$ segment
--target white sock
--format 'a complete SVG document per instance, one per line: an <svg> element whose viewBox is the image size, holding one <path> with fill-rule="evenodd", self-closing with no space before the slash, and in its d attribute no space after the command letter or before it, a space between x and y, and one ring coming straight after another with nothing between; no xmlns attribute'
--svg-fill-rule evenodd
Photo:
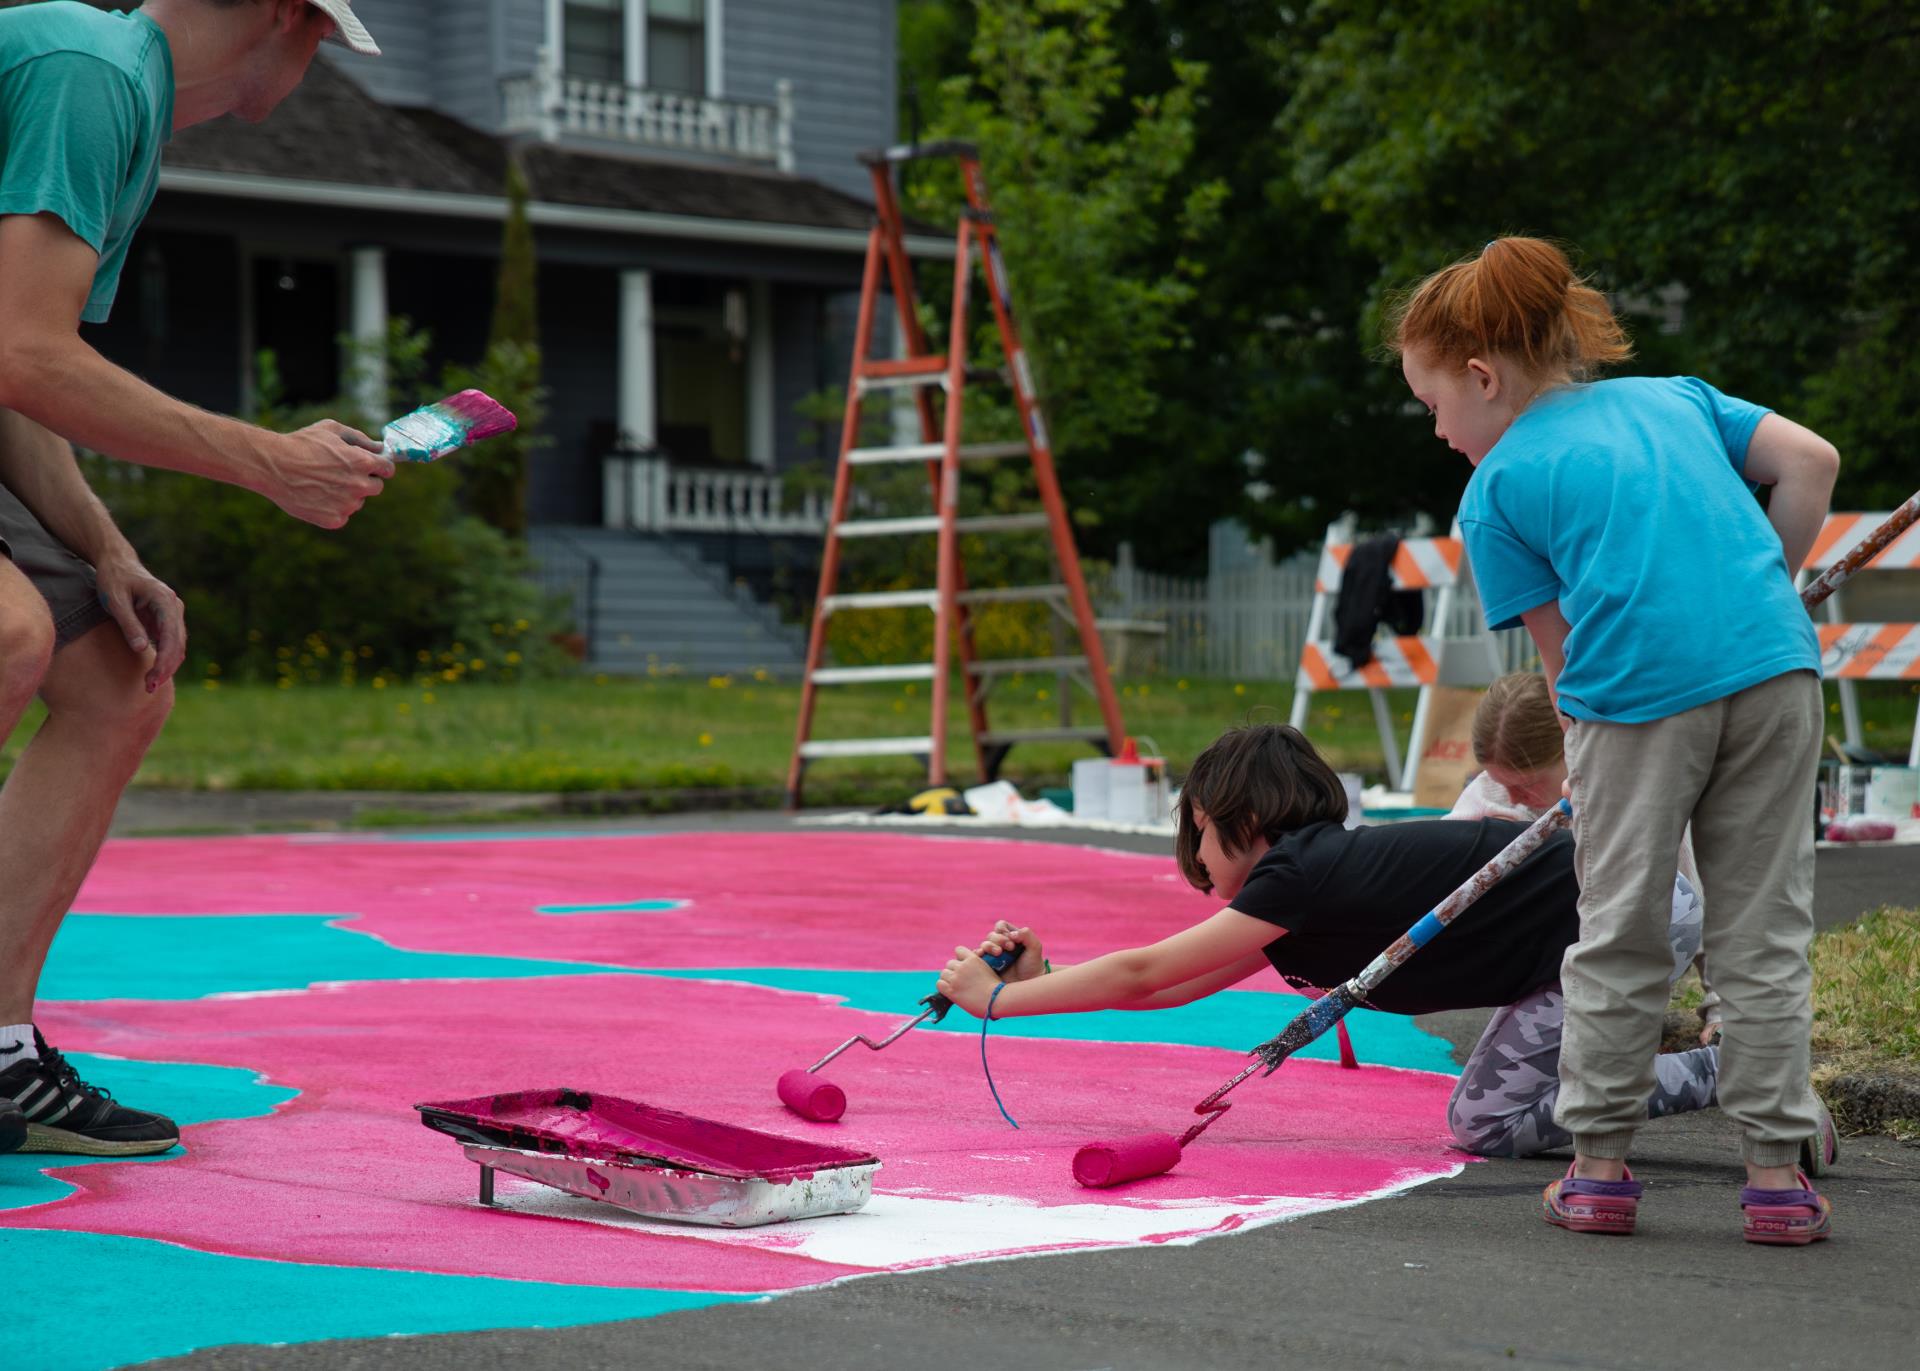
<svg viewBox="0 0 1920 1371"><path fill-rule="evenodd" d="M20 1061L39 1060L32 1023L10 1025L0 1025L0 1071Z"/></svg>

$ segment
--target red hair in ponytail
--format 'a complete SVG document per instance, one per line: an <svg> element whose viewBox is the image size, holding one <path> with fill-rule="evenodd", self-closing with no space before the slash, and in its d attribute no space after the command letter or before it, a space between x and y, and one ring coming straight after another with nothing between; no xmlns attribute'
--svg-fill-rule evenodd
<svg viewBox="0 0 1920 1371"><path fill-rule="evenodd" d="M1392 307L1388 322L1388 344L1397 354L1416 349L1435 364L1463 365L1469 357L1499 354L1516 359L1537 376L1587 380L1601 367L1632 356L1631 344L1603 295L1578 277L1566 255L1557 245L1537 238L1503 237L1490 242L1478 255L1459 261L1431 275Z"/></svg>

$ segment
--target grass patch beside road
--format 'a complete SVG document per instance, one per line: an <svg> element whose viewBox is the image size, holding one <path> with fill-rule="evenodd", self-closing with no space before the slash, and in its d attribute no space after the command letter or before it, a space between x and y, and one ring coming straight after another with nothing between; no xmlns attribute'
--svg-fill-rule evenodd
<svg viewBox="0 0 1920 1371"><path fill-rule="evenodd" d="M137 778L136 785L198 789L447 791L764 790L773 800L784 786L799 698L798 686L747 677L684 678L664 676L634 680L586 678L501 685L390 686L181 684L175 712ZM1284 684L1169 678L1121 683L1120 706L1129 732L1153 737L1179 773L1223 729L1251 718L1285 720L1293 692ZM816 718L816 737L925 735L929 702L927 684L822 688ZM917 789L924 776L907 757L819 761L808 772L808 799L817 803L884 803ZM1321 697L1308 731L1337 767L1377 773L1382 763L1365 697ZM995 727L1042 727L1058 720L1055 679L1013 678L990 698ZM1008 757L1005 776L1026 788L1063 783L1073 760L1095 754L1081 744L1021 744ZM975 773L964 704L954 699L947 736L954 774L966 781ZM38 721L35 715L0 752L0 771L10 764ZM1393 710L1404 739L1413 706L1413 691L1393 693ZM1075 687L1075 722L1098 721L1092 698Z"/></svg>
<svg viewBox="0 0 1920 1371"><path fill-rule="evenodd" d="M1818 935L1812 946L1815 1069L1814 1081L1844 1132L1885 1132L1906 1142L1920 1141L1920 1027L1915 1007L1920 1000L1920 909L1884 907L1850 925Z"/></svg>
<svg viewBox="0 0 1920 1371"><path fill-rule="evenodd" d="M1823 933L1815 939L1811 955L1815 1006L1814 1045L1824 1053L1920 1068L1920 954L1920 910L1884 907L1845 927Z"/></svg>

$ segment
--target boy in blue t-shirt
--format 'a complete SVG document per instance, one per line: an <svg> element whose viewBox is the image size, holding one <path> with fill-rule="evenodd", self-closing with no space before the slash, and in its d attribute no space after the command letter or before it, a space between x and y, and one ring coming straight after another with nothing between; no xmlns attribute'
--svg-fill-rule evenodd
<svg viewBox="0 0 1920 1371"><path fill-rule="evenodd" d="M1808 430L1692 378L1585 379L1631 351L1603 296L1579 281L1561 250L1538 239L1506 238L1425 280L1399 307L1394 336L1410 388L1435 417L1436 433L1476 466L1458 516L1491 627L1524 623L1536 642L1566 728L1582 930L1561 968L1566 1014L1557 1120L1574 1135L1576 1162L1545 1194L1547 1221L1578 1231L1631 1233L1641 1189L1624 1164L1644 1111L1668 993L1667 903L1682 834L1690 823L1708 908L1703 939L1725 1014L1719 1102L1743 1129L1745 1237L1760 1243L1808 1243L1828 1236L1829 1206L1792 1164L1821 1117L1809 1080L1813 835L1805 814L1819 753L1822 707L1816 634L1791 585L1824 519L1839 459L1831 446ZM1764 513L1749 486L1772 487Z"/></svg>

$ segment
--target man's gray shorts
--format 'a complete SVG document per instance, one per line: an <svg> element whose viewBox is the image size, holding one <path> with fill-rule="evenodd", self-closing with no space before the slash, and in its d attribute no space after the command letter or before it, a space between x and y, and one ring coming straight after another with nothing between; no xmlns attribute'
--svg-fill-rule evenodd
<svg viewBox="0 0 1920 1371"><path fill-rule="evenodd" d="M6 488L0 485L0 555L6 556L28 577L46 600L55 626L57 651L111 618L99 600L94 568L66 547Z"/></svg>

